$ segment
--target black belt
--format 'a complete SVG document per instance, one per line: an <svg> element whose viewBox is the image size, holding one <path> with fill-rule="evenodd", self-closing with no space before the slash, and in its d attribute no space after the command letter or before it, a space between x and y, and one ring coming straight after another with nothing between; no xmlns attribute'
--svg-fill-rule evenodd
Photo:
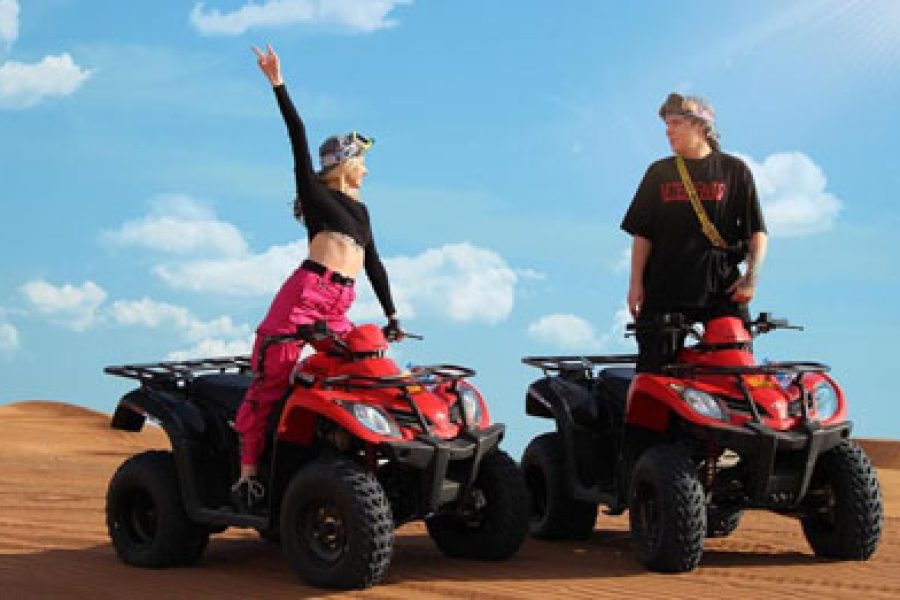
<svg viewBox="0 0 900 600"><path fill-rule="evenodd" d="M332 271L322 264L312 260L307 259L302 262L301 267L304 270L323 276L330 272L327 278L332 282L344 286L354 286L354 279L343 275L337 272Z"/></svg>

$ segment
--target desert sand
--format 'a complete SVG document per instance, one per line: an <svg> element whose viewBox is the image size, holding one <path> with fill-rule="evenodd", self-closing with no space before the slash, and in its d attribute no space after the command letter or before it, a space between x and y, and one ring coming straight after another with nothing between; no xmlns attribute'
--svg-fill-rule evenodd
<svg viewBox="0 0 900 600"><path fill-rule="evenodd" d="M338 596L378 598L524 598L531 597L598 598L812 598L900 598L900 441L862 441L877 466L885 498L886 518L881 546L868 562L833 562L814 558L795 520L760 512L749 513L731 538L709 541L699 570L674 576L648 573L636 562L627 531L627 517L599 517L593 536L584 543L527 541L518 555L506 563L476 563L444 558L431 542L421 524L406 525L398 531L394 558L385 582L367 591L336 594L304 586L290 571L277 546L261 541L254 532L232 530L213 537L201 562L195 567L161 570L136 569L119 563L108 540L104 519L104 498L108 480L123 459L144 449L169 447L165 435L151 426L138 435L110 430L108 415L61 403L23 402L0 407L0 598L288 598Z"/></svg>

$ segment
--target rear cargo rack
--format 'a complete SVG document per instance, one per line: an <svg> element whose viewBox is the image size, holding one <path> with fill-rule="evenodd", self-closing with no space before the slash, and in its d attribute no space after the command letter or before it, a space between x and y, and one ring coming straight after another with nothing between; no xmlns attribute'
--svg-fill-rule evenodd
<svg viewBox="0 0 900 600"><path fill-rule="evenodd" d="M239 356L173 361L105 367L104 372L108 374L129 378L149 383L164 383L182 385L200 375L237 371L239 373L249 372L251 368L251 357L247 356Z"/></svg>

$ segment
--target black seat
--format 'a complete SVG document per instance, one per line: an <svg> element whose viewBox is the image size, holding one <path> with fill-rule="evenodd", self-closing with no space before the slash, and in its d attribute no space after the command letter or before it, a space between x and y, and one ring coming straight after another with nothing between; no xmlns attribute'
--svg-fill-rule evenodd
<svg viewBox="0 0 900 600"><path fill-rule="evenodd" d="M194 379L190 385L191 396L201 401L211 402L225 409L232 418L236 413L252 380L251 374L222 373L222 374L203 375Z"/></svg>

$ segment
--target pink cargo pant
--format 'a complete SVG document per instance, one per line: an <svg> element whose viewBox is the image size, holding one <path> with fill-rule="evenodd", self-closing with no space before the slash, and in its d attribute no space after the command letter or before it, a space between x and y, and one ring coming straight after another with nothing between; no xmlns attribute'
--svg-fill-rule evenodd
<svg viewBox="0 0 900 600"><path fill-rule="evenodd" d="M257 329L251 362L255 376L237 413L235 428L242 436L241 465L256 465L264 449L269 417L275 405L284 395L290 384L290 375L298 359L303 343L292 341L269 344L265 352L264 373L258 370L259 351L267 337L295 333L298 326L326 320L328 328L339 333L348 333L353 326L345 316L355 297L354 286L335 283L328 278L332 272L319 275L300 267L287 279L275 297L265 318Z"/></svg>

